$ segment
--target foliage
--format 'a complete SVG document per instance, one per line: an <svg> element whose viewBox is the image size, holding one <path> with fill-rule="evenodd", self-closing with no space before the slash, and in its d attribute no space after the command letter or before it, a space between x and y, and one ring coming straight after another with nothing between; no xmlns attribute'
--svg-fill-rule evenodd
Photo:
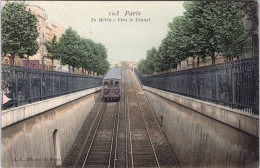
<svg viewBox="0 0 260 168"><path fill-rule="evenodd" d="M147 74L153 74L155 70L156 71L157 70L159 65L157 61L157 58L158 52L154 46L153 48L147 51L146 60Z"/></svg>
<svg viewBox="0 0 260 168"><path fill-rule="evenodd" d="M220 53L224 56L229 58L240 54L249 50L250 48L250 41L246 30L244 27L242 20L242 16L240 8L240 3L232 1L203 1L199 2L193 2L185 6L186 10L184 14L186 18L190 20L192 27L195 28L194 31L200 38L198 41L204 41L200 46L203 55L210 55L212 58L212 63L215 64L215 53Z"/></svg>
<svg viewBox="0 0 260 168"><path fill-rule="evenodd" d="M249 20L253 23L252 24L246 25L245 26L247 30L251 33L253 33L257 28L259 23L258 18L258 2L256 1L240 1L242 2L237 2L237 6L242 13L243 18L246 14L247 16L248 17L242 19L246 19Z"/></svg>
<svg viewBox="0 0 260 168"><path fill-rule="evenodd" d="M141 74L147 74L146 67L146 61L147 60L141 59L138 64L138 69Z"/></svg>
<svg viewBox="0 0 260 168"><path fill-rule="evenodd" d="M96 70L97 74L100 75L100 74L103 75L108 71L110 66L109 65L108 61L106 60L107 58L107 50L103 44L99 43L97 44L96 45L97 52L96 63L97 63Z"/></svg>
<svg viewBox="0 0 260 168"><path fill-rule="evenodd" d="M15 2L11 3L7 2L3 7L1 12L2 18L2 54L10 54L11 56L11 64L13 65L14 61L14 57L17 55L24 59L25 55L29 60L29 56L36 54L39 47L37 41L36 41L39 35L38 31L37 30L37 22L38 22L36 18L30 11L26 11L26 5L23 3L19 3Z"/></svg>
<svg viewBox="0 0 260 168"><path fill-rule="evenodd" d="M54 55L55 54L57 58L61 59L62 64L68 64L68 65L73 67L74 70L75 66L77 68L82 68L83 73L83 69L87 70L89 74L93 72L97 73L97 75L103 75L109 68L109 64L107 60L107 51L104 45L100 44L101 43L98 44L89 39L81 38L71 27L67 29L66 28L65 34L62 35L54 51Z"/></svg>
<svg viewBox="0 0 260 168"><path fill-rule="evenodd" d="M141 73L146 74L153 74L159 67L159 63L157 62L158 56L158 52L154 46L153 48L147 51L146 60L141 60L138 65L138 69Z"/></svg>
<svg viewBox="0 0 260 168"><path fill-rule="evenodd" d="M91 69L92 71L93 67L94 63L95 65L94 58L93 48L95 44L92 40L88 39L81 38L80 48L81 54L80 52L81 67L86 69L88 72L89 74Z"/></svg>
<svg viewBox="0 0 260 168"><path fill-rule="evenodd" d="M54 54L60 59L62 64L67 64L73 67L73 70L75 67L79 68L80 66L80 61L79 57L80 53L80 45L79 47L80 41L80 36L76 33L78 32L74 31L71 27L67 29L66 29L65 33L62 35L57 44L56 47Z"/></svg>
<svg viewBox="0 0 260 168"><path fill-rule="evenodd" d="M169 23L169 30L165 40L164 38L156 54L147 54L146 59L140 61L138 68L140 68L139 71L145 74L150 74L154 71L163 71L176 68L179 63L189 57L193 57L193 67L195 58L205 59L207 56L211 56L212 60L212 64L214 64L216 56L220 54L231 60L235 57L249 50L251 45L247 32L242 21L243 14L248 14L250 18L252 14L249 9L255 9L255 3L253 4L246 2L224 1L195 1L189 2L185 1L184 4L185 11L183 16L175 17L171 23ZM153 63L149 60L155 61Z"/></svg>
<svg viewBox="0 0 260 168"><path fill-rule="evenodd" d="M179 63L187 58L187 57L197 55L197 51L194 49L199 49L194 42L194 39L198 38L196 34L193 34L189 23L187 19L183 16L179 16L174 18L172 23L169 23L169 26L170 30L167 35L167 37L163 40L161 45L159 48L159 54L161 62L160 70L164 71L165 70L172 69L176 68Z"/></svg>
<svg viewBox="0 0 260 168"><path fill-rule="evenodd" d="M96 72L99 75L104 75L107 71L109 69L109 65L110 65L106 59L107 59L107 51L104 45L100 44L101 43L97 44L92 41L93 40L81 38L81 47L80 51L82 51L80 55L81 65L82 68L85 68L90 74L90 71Z"/></svg>

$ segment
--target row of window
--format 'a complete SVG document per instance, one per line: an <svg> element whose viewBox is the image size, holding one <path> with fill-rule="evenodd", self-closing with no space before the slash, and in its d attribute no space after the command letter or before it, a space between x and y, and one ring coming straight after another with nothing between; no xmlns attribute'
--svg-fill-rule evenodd
<svg viewBox="0 0 260 168"><path fill-rule="evenodd" d="M110 82L106 81L104 81L103 86L105 88L118 87L120 87L119 82L120 81L115 81L115 83L112 79Z"/></svg>

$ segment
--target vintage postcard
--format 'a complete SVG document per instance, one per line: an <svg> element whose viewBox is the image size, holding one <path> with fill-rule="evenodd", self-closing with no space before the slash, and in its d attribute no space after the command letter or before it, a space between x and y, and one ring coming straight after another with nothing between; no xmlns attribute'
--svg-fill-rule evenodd
<svg viewBox="0 0 260 168"><path fill-rule="evenodd" d="M222 167L259 167L259 1L1 1L1 151L1 167L82 167L205 167L209 168Z"/></svg>

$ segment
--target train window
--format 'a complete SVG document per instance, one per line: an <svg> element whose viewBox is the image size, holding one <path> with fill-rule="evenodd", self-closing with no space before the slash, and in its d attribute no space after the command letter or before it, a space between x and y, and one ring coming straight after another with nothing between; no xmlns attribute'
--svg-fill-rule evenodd
<svg viewBox="0 0 260 168"><path fill-rule="evenodd" d="M108 88L108 84L109 84L106 80L103 84L104 89L105 88Z"/></svg>
<svg viewBox="0 0 260 168"><path fill-rule="evenodd" d="M115 83L115 87L119 87L119 81L116 81Z"/></svg>
<svg viewBox="0 0 260 168"><path fill-rule="evenodd" d="M113 80L111 80L109 86L109 87L113 87Z"/></svg>

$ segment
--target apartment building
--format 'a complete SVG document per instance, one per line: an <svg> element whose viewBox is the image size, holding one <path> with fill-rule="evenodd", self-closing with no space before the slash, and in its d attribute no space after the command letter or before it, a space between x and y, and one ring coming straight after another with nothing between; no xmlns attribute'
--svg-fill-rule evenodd
<svg viewBox="0 0 260 168"><path fill-rule="evenodd" d="M47 50L44 44L45 41L50 40L52 39L55 34L58 40L64 32L64 25L62 22L58 22L56 25L52 23L50 23L47 19L47 14L46 14L44 9L36 5L28 5L26 9L26 10L30 11L33 15L35 15L38 20L38 24L37 27L39 34L39 36L37 40L39 45L39 49L37 53L34 56L30 57L30 60L38 60L41 66L47 68L47 69L50 68L51 64L51 60L49 59L44 58L43 56L47 55ZM59 61L55 59L54 64L54 69L58 69L58 68L60 65Z"/></svg>

